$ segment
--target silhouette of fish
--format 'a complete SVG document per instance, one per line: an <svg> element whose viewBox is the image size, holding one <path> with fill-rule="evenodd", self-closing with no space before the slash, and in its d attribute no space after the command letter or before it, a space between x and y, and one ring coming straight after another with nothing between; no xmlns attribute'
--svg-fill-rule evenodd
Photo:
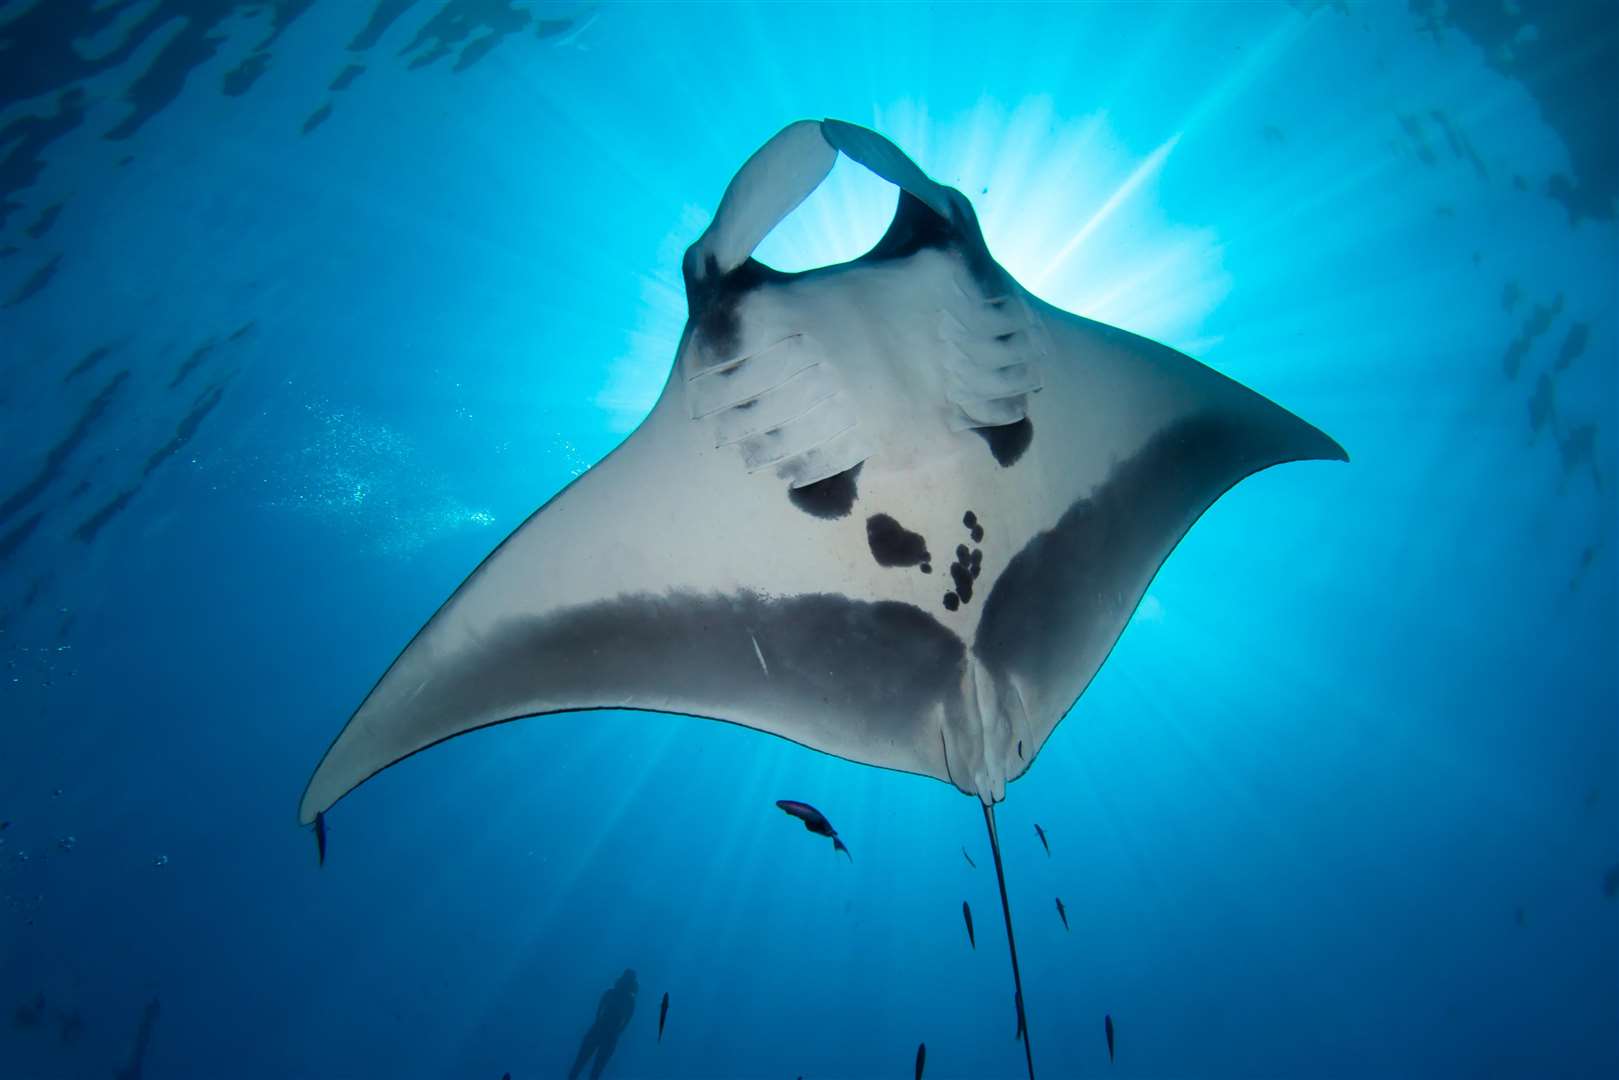
<svg viewBox="0 0 1619 1080"><path fill-rule="evenodd" d="M658 1040L660 1043L663 1034L670 1001L669 993L665 992L662 997L660 1008L658 1023Z"/></svg>
<svg viewBox="0 0 1619 1080"><path fill-rule="evenodd" d="M1114 1025L1110 1013L1104 1016L1104 1027L1110 1063L1113 1063L1115 1055L1115 1038Z"/></svg>
<svg viewBox="0 0 1619 1080"><path fill-rule="evenodd" d="M837 832L821 812L809 804L794 800L777 800L776 805L785 812L803 821L807 830L832 839L835 850L842 851L852 861L852 856L839 837Z"/></svg>
<svg viewBox="0 0 1619 1080"><path fill-rule="evenodd" d="M976 946L972 916L968 902L964 901L962 907L967 932L969 939L970 946L975 950Z"/></svg>
<svg viewBox="0 0 1619 1080"><path fill-rule="evenodd" d="M922 1080L925 1065L926 1053L925 1043L919 1043L916 1055L914 1073L915 1080Z"/></svg>
<svg viewBox="0 0 1619 1080"><path fill-rule="evenodd" d="M1589 335L1589 324L1580 321L1570 327L1554 363L1554 369L1559 372L1566 370L1585 350Z"/></svg>
<svg viewBox="0 0 1619 1080"><path fill-rule="evenodd" d="M976 865L969 854L968 854L963 845L962 850L962 854L970 867L976 869Z"/></svg>
<svg viewBox="0 0 1619 1080"><path fill-rule="evenodd" d="M1049 844L1045 832L1037 822L1034 828L1049 858L1050 855Z"/></svg>
<svg viewBox="0 0 1619 1080"><path fill-rule="evenodd" d="M1058 912L1065 929L1068 930L1069 926L1064 905L1060 897L1056 897L1056 908Z"/></svg>

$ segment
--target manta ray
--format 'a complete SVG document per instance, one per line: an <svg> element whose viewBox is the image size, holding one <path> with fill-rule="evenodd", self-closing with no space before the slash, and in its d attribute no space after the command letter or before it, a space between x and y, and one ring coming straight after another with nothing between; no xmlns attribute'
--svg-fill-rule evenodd
<svg viewBox="0 0 1619 1080"><path fill-rule="evenodd" d="M1049 306L1022 287L991 256L969 199L932 179L886 137L847 122L805 120L786 126L742 165L682 266L690 314L662 394L634 434L534 513L465 580L399 655L325 753L301 798L300 821L309 825L362 782L405 757L465 732L524 717L609 707L727 720L859 763L933 777L981 801L1000 888L1026 1063L1034 1073L993 807L1026 771L1105 660L1161 564L1199 516L1240 479L1283 461L1348 458L1332 438L1253 391L1161 343ZM883 238L859 259L797 273L780 272L751 257L763 238L826 178L840 153L898 187L896 212Z"/></svg>

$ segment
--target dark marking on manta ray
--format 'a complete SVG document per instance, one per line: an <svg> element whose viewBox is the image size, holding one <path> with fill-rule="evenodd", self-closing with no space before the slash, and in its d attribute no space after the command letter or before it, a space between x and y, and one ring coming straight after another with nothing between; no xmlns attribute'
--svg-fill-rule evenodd
<svg viewBox="0 0 1619 1080"><path fill-rule="evenodd" d="M170 381L167 388L173 390L179 387L196 368L200 366L208 354L214 347L214 343L210 341L196 348L175 372Z"/></svg>
<svg viewBox="0 0 1619 1080"><path fill-rule="evenodd" d="M205 417L216 407L224 392L225 383L218 383L203 392L196 400L190 410L177 426L171 440L151 453L145 464L142 476L148 476L165 460L186 444L193 436Z"/></svg>
<svg viewBox="0 0 1619 1080"><path fill-rule="evenodd" d="M902 188L899 193L894 217L884 235L870 251L858 258L855 262L879 262L907 258L925 249L954 249L961 255L971 277L989 297L1000 293L1006 284L1006 276L989 253L971 203L957 191L944 185L934 184L938 196L950 205L950 217L941 215L921 199Z"/></svg>
<svg viewBox="0 0 1619 1080"><path fill-rule="evenodd" d="M1032 443L1033 431L1032 422L1026 418L1009 424L971 429L986 441L998 465L1004 468L1014 466Z"/></svg>
<svg viewBox="0 0 1619 1080"><path fill-rule="evenodd" d="M19 305L42 291L55 276L62 260L63 254L59 253L37 268L16 290L3 306L8 307Z"/></svg>
<svg viewBox="0 0 1619 1080"><path fill-rule="evenodd" d="M366 69L364 65L352 63L344 68L333 80L327 89L332 92L340 92L346 90Z"/></svg>
<svg viewBox="0 0 1619 1080"><path fill-rule="evenodd" d="M824 520L840 519L849 515L858 497L858 477L862 464L856 464L852 468L817 482L796 488L788 487L788 496L791 502L802 511Z"/></svg>
<svg viewBox="0 0 1619 1080"><path fill-rule="evenodd" d="M91 543L97 534L119 513L125 508L139 489L138 486L122 492L89 516L75 529L74 536L82 542Z"/></svg>
<svg viewBox="0 0 1619 1080"><path fill-rule="evenodd" d="M7 560L16 552L34 531L42 520L43 512L37 512L6 533L0 536L0 562Z"/></svg>
<svg viewBox="0 0 1619 1080"><path fill-rule="evenodd" d="M969 529L976 527L978 523L977 515L974 511L970 510L965 512L963 519L963 526Z"/></svg>
<svg viewBox="0 0 1619 1080"><path fill-rule="evenodd" d="M61 381L64 385L93 368L110 353L112 347L103 345L95 348L86 353L73 367L66 372Z"/></svg>
<svg viewBox="0 0 1619 1080"><path fill-rule="evenodd" d="M926 565L930 559L925 538L919 534L908 530L889 514L878 514L868 517L866 525L868 544L875 560L880 566L891 567Z"/></svg>
<svg viewBox="0 0 1619 1080"><path fill-rule="evenodd" d="M49 231L56 221L65 203L59 201L43 209L36 218L25 230L26 235L32 239L39 240Z"/></svg>
<svg viewBox="0 0 1619 1080"><path fill-rule="evenodd" d="M956 594L962 603L970 602L973 594L973 578L971 572L965 564L958 562L949 567Z"/></svg>
<svg viewBox="0 0 1619 1080"><path fill-rule="evenodd" d="M939 193L950 203L952 216L945 218L912 194L901 188L894 218L885 234L872 249L852 262L857 264L903 259L929 248L949 248L960 253L973 279L991 296L1005 289L1006 276L990 256L971 204L955 190L939 185ZM689 321L709 352L729 358L738 346L737 308L743 296L760 287L838 271L839 265L786 274L750 257L729 272L722 273L712 252L699 260L695 247L687 250L681 265L687 294Z"/></svg>
<svg viewBox="0 0 1619 1080"><path fill-rule="evenodd" d="M956 549L956 559L949 569L955 588L954 592L947 594L945 600L946 609L956 611L960 605L971 601L973 593L973 581L978 577L981 570L982 552L975 549L971 551L964 545L958 545Z"/></svg>
<svg viewBox="0 0 1619 1080"><path fill-rule="evenodd" d="M129 375L128 369L117 373L82 410L73 427L47 454L45 460L32 479L0 503L0 524L6 521L40 494L57 476L68 458L87 436L96 422L103 414Z"/></svg>
<svg viewBox="0 0 1619 1080"><path fill-rule="evenodd" d="M333 108L332 103L328 102L309 115L304 122L301 129L301 134L306 136L323 124L330 117Z"/></svg>
<svg viewBox="0 0 1619 1080"><path fill-rule="evenodd" d="M1053 527L1034 536L1008 563L985 600L973 651L1001 683L1012 675L1051 686L1082 657L1104 656L1150 579L1187 528L1227 489L1259 468L1302 457L1347 461L1343 449L1324 435L1317 444L1301 443L1298 428L1282 422L1256 427L1216 414L1199 414L1163 429L1134 455L1114 466L1105 480L1087 497L1071 505ZM1137 581L1114 619L1072 619L1072 609L1113 591L1112 581Z"/></svg>
<svg viewBox="0 0 1619 1080"><path fill-rule="evenodd" d="M488 680L490 670L501 685L482 688L502 693L507 679L514 702L527 681L534 656L546 656L554 667L553 693L557 702L594 701L601 686L611 685L631 694L658 694L662 700L720 703L755 694L763 700L814 701L832 712L859 713L869 702L883 701L882 723L935 723L941 705L948 724L965 723L959 695L967 658L961 637L915 605L896 601L864 601L829 593L769 597L749 591L726 595L677 591L665 595L629 594L536 617L512 617L499 624L478 664L446 672L430 691L432 695L465 692L468 680ZM768 675L755 663L734 671L714 671L711 659L717 652L753 656L751 635L771 640L774 652ZM503 661L485 669L483 662L491 655Z"/></svg>
<svg viewBox="0 0 1619 1080"><path fill-rule="evenodd" d="M982 542L984 535L984 530L981 524L974 524L970 530L970 537L975 544Z"/></svg>
<svg viewBox="0 0 1619 1080"><path fill-rule="evenodd" d="M930 562L924 562L920 564L920 571L925 574L932 574L932 566Z"/></svg>
<svg viewBox="0 0 1619 1080"><path fill-rule="evenodd" d="M687 250L682 263L682 272L688 298L688 316L707 351L727 359L738 347L739 329L737 307L746 294L767 284L789 281L796 275L785 274L750 258L728 273L721 273L716 256L710 253L699 264L696 249Z"/></svg>

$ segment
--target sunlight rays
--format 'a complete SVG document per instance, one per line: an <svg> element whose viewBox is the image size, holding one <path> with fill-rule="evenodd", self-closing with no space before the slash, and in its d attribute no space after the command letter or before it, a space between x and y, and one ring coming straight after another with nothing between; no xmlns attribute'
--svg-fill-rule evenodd
<svg viewBox="0 0 1619 1080"><path fill-rule="evenodd" d="M988 99L953 117L938 117L916 102L902 101L875 110L878 129L910 148L928 173L958 187L975 203L992 254L1026 286L1056 305L1178 346L1200 340L1201 324L1230 288L1214 233L1168 222L1155 195L1157 182L1183 136L1177 131L1140 159L1111 128L1105 112L1063 118L1049 96L1024 98L1013 107ZM705 228L709 213L690 207L659 248L659 265L641 279L642 304L635 324L596 399L615 430L628 431L649 411L664 385L686 316L679 255ZM780 270L797 271L856 259L880 238L894 211L895 188L841 158L825 182L762 242L757 257Z"/></svg>

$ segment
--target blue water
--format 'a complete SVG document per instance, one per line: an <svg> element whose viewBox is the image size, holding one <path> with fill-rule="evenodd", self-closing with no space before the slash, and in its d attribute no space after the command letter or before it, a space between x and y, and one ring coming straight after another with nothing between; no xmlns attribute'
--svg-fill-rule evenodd
<svg viewBox="0 0 1619 1080"><path fill-rule="evenodd" d="M373 4L12 1L0 16L0 627L0 1077L561 1077L604 991L625 966L639 972L640 1000L606 1077L907 1077L924 1040L929 1080L1023 1076L997 892L978 806L945 784L841 761L738 726L608 711L532 719L462 737L385 771L333 810L325 868L295 810L309 773L350 712L422 622L509 530L629 433L661 390L686 314L678 264L745 156L792 119L833 116L876 128L974 201L995 257L1044 300L1177 346L1330 432L1353 460L1277 467L1225 495L1172 555L1096 680L998 810L1038 1075L1145 1077L1590 1077L1619 1075L1619 597L1614 563L1619 284L1613 6L1605 3L1189 5L617 6L427 0ZM882 234L894 190L843 163L760 254L787 270L851 258ZM854 853L850 863L771 805L803 798L825 809ZM961 901L973 905L979 947L966 945Z"/></svg>

